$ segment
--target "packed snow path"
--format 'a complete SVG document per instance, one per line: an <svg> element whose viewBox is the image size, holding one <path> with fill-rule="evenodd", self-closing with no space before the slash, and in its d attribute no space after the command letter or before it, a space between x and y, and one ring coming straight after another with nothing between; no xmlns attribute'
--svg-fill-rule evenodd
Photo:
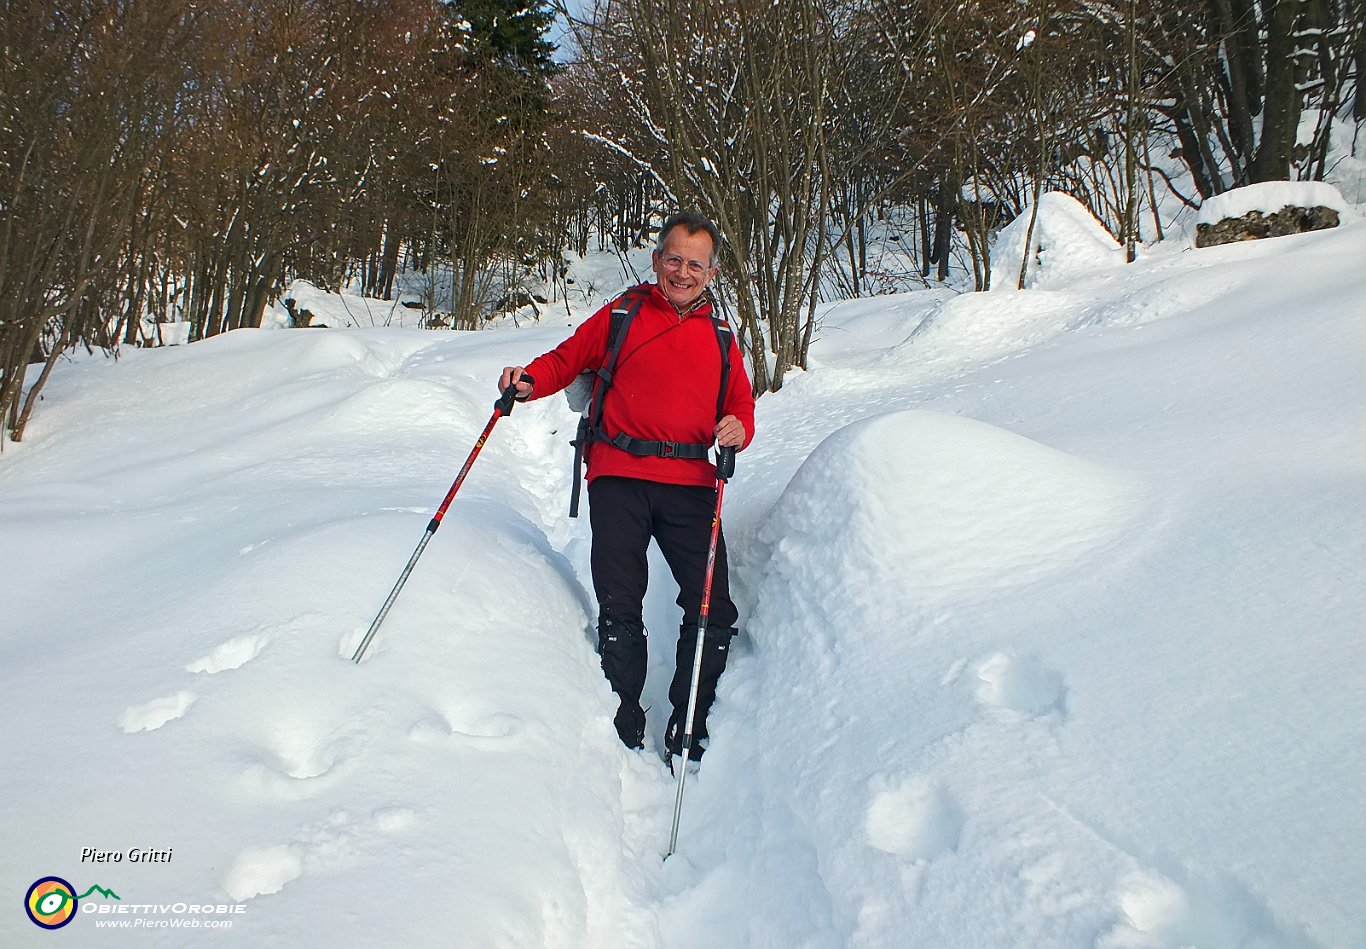
<svg viewBox="0 0 1366 949"><path fill-rule="evenodd" d="M1365 227L1330 232L1104 266L1021 293L921 293L849 303L828 310L810 370L760 402L759 433L727 495L726 522L745 629L714 711L712 748L686 799L679 854L664 864L674 785L656 758L620 749L592 646L586 522L566 519L572 417L559 398L518 408L496 431L361 667L347 661L492 409L497 368L549 348L565 327L458 335L400 331L239 332L199 345L62 366L24 442L0 455L1 686L13 716L0 763L0 805L7 847L0 943L27 947L51 940L16 910L30 882L49 874L117 890L122 904L243 903L230 931L95 928L116 913L84 912L71 925L82 945L335 945L643 947L1354 946L1366 940L1359 902L1366 885L1366 664L1362 663ZM658 743L677 621L665 570L657 570L646 613L652 634L651 742ZM83 863L85 849L174 848L171 863Z"/></svg>

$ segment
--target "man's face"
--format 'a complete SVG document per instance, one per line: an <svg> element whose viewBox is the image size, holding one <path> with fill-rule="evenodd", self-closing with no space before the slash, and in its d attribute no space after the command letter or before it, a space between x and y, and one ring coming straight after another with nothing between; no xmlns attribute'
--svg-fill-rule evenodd
<svg viewBox="0 0 1366 949"><path fill-rule="evenodd" d="M662 250L653 251L652 265L662 292L678 310L684 310L694 303L716 275L718 269L710 265L713 248L709 234L703 229L691 234L684 226L675 226L667 234Z"/></svg>

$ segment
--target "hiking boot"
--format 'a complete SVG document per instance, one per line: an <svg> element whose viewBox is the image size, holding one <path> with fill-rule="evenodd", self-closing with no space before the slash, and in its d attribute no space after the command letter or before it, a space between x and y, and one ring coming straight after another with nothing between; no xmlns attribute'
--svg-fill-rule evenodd
<svg viewBox="0 0 1366 949"><path fill-rule="evenodd" d="M623 699L614 718L614 725L623 744L628 748L638 750L644 748L645 724L645 712L640 707L638 703L630 702Z"/></svg>
<svg viewBox="0 0 1366 949"><path fill-rule="evenodd" d="M682 760L681 756L673 754L666 754L666 760L671 776L677 776L676 763ZM687 772L690 776L694 776L698 774L700 770L700 760L693 759L688 761L687 766Z"/></svg>
<svg viewBox="0 0 1366 949"><path fill-rule="evenodd" d="M665 748L670 756L682 756L682 744L683 736L680 732L677 722L672 716L664 735ZM705 748L700 738L694 735L689 750L689 759L694 762L699 761L705 752Z"/></svg>
<svg viewBox="0 0 1366 949"><path fill-rule="evenodd" d="M643 747L646 724L645 712L639 702L646 675L646 632L642 624L634 622L621 622L608 617L602 617L598 629L598 649L604 674L619 700L619 707L614 717L614 725L622 742L626 747L636 749Z"/></svg>

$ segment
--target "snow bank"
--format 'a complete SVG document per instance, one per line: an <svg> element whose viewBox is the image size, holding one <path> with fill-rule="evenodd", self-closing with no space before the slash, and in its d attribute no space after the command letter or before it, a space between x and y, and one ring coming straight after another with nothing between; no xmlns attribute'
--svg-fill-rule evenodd
<svg viewBox="0 0 1366 949"><path fill-rule="evenodd" d="M951 642L941 634L967 605L1006 601L1020 590L1081 573L1131 528L1142 506L1138 487L1114 471L983 423L950 415L915 411L881 415L840 429L810 454L759 531L766 551L751 621L757 681L737 686L748 723L717 733L717 764L731 766L731 747L766 750L737 770L755 769L739 804L754 811L765 853L786 855L781 888L768 885L761 865L752 870L763 920L800 920L815 928L794 945L887 946L912 943L942 945L995 944L983 926L993 910L935 889L935 912L973 918L962 939L947 943L944 927L918 919L933 866L952 876L982 858L983 827L1011 812L1009 780L951 772L937 765L948 755L981 754L1007 774L1021 763L996 742L1044 742L1067 718L1068 681L1048 661L1012 650L1007 627L996 628L996 649ZM1046 929L1014 933L1019 944L1040 944ZM794 932L779 922L775 945Z"/></svg>
<svg viewBox="0 0 1366 949"><path fill-rule="evenodd" d="M603 901L601 889L629 892L619 845L604 854L599 841L620 839L622 762L610 721L613 705L587 638L586 598L570 567L531 519L527 488L505 475L517 465L506 421L490 442L360 668L348 661L489 413L495 394L486 366L462 369L454 334L236 331L189 348L135 352L117 365L82 362L21 455L4 459L7 488L24 498L23 514L5 505L5 555L51 543L31 577L82 577L57 611L45 596L11 599L6 626L37 637L41 650L8 640L6 700L49 723L6 741L3 788L20 812L61 814L60 822L5 823L7 892L56 867L82 889L98 882L139 903L242 902L246 909L223 944L258 945L284 926L291 944L436 943L455 924L468 946L605 945L640 925ZM135 844L174 849L173 866L83 867L78 855L91 844L115 851ZM108 933L108 945L186 945L182 930ZM38 932L21 914L0 917L0 942L27 946Z"/></svg>
<svg viewBox="0 0 1366 949"><path fill-rule="evenodd" d="M1072 196L1059 192L1048 192L1041 195L1032 235L1029 235L1031 213L1028 207L997 235L992 250L992 290L1016 289L1018 285L1021 262L1027 252L1030 261L1024 284L1026 288L1059 286L1076 278L1124 265L1123 251L1095 216ZM1026 250L1027 235L1031 243Z"/></svg>
<svg viewBox="0 0 1366 949"><path fill-rule="evenodd" d="M1365 773L1359 627L1363 527L1360 272L1363 238L1348 231L1308 236L1282 250L1232 246L1198 268L1178 249L1152 253L1117 273L1028 294L970 294L920 307L924 329L875 360L842 335L868 320L866 300L831 308L824 332L839 344L820 367L761 404L761 439L742 457L736 504L757 496L753 543L738 556L755 604L746 625L754 644L724 679L706 772L725 786L697 794L731 820L719 831L688 825L689 854L702 878L688 892L740 928L702 932L718 945L1123 947L1355 945L1366 934L1350 908L1366 873L1359 796L1342 793ZM993 564L1024 548L1029 523L1039 524L1039 560L997 576ZM726 879L757 880L727 900ZM1301 861L1301 844L1335 838ZM940 545L921 552L914 535L923 531ZM941 450L961 439L971 461ZM1343 689L1329 669L1351 669Z"/></svg>
<svg viewBox="0 0 1366 949"><path fill-rule="evenodd" d="M837 603L845 616L857 604L886 606L888 614L872 624L878 640L894 625L910 617L896 597L924 604L974 589L997 589L1035 582L1069 566L1112 538L1132 514L1131 491L1117 475L1017 435L961 417L920 412L889 414L851 425L829 437L808 458L786 490L761 536L772 545L779 562L798 560L834 586L824 589L801 583L815 602ZM839 595L844 581L854 584Z"/></svg>

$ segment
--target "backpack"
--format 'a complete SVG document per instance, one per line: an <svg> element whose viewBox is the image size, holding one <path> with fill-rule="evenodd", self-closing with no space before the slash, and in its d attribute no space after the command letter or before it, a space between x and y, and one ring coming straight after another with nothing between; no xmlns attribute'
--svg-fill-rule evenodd
<svg viewBox="0 0 1366 949"><path fill-rule="evenodd" d="M613 382L613 373L630 325L650 292L648 283L627 290L611 310L606 355L600 370L583 372L565 391L571 408L581 413L576 436L570 443L575 449L569 516L577 518L583 472L588 448L593 441L602 440L635 455L691 459L706 459L710 444L649 441L635 438L624 433L609 437L602 427L603 401ZM721 361L721 373L716 412L717 421L721 418L728 384L730 348L733 336L731 328L724 318L713 315L711 319L717 338Z"/></svg>

